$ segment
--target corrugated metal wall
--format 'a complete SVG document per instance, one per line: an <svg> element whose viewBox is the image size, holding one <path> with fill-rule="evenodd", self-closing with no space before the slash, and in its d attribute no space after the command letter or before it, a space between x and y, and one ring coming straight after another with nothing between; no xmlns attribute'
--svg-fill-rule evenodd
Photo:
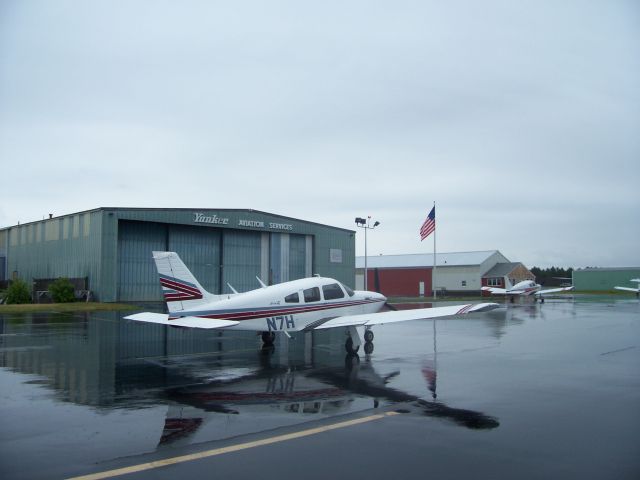
<svg viewBox="0 0 640 480"><path fill-rule="evenodd" d="M306 245L306 236L302 235L291 234L289 242L289 280L293 280L307 277L306 276L306 260L307 256Z"/></svg>
<svg viewBox="0 0 640 480"><path fill-rule="evenodd" d="M199 282L208 291L214 293L220 292L220 254L221 233L218 229L173 225L169 225L169 241L168 250L177 252Z"/></svg>
<svg viewBox="0 0 640 480"><path fill-rule="evenodd" d="M218 229L133 221L120 221L118 232L118 299L122 301L163 301L156 268L152 258L152 251L176 251L183 261L206 290L213 293L220 292L220 245L221 233Z"/></svg>
<svg viewBox="0 0 640 480"><path fill-rule="evenodd" d="M261 232L233 230L223 230L223 265L222 284L226 286L228 282L239 292L253 290L260 287L255 276L261 277L261 251L262 237ZM269 279L261 279L265 282Z"/></svg>
<svg viewBox="0 0 640 480"><path fill-rule="evenodd" d="M162 295L156 268L152 258L152 251L165 251L167 242L168 226L163 224L147 222L140 222L120 221L118 232L118 301L162 301Z"/></svg>
<svg viewBox="0 0 640 480"><path fill-rule="evenodd" d="M573 270L573 284L576 290L583 291L613 291L615 286L632 287L636 288L639 284L630 282L630 279L640 277L640 268L605 268L597 269L592 269Z"/></svg>
<svg viewBox="0 0 640 480"><path fill-rule="evenodd" d="M7 269L9 278L14 275L30 284L34 278L46 278L69 277L74 278L89 277L89 289L97 288L94 282L100 270L101 228L101 211L91 211L12 227L8 229L7 260Z"/></svg>

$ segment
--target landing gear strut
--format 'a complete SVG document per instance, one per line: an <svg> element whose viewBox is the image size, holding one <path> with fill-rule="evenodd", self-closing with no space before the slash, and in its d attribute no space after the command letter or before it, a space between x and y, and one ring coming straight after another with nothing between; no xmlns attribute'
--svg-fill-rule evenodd
<svg viewBox="0 0 640 480"><path fill-rule="evenodd" d="M348 354L353 355L357 354L358 351L360 347L358 344L354 349L354 344L353 339L349 336L346 341L345 344L345 349Z"/></svg>
<svg viewBox="0 0 640 480"><path fill-rule="evenodd" d="M269 332L262 332L261 336L264 346L272 346L275 340L275 333L271 331L267 331Z"/></svg>

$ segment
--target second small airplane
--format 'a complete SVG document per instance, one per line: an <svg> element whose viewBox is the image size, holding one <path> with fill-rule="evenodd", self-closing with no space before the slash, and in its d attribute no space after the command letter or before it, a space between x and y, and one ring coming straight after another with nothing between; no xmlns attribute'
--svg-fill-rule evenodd
<svg viewBox="0 0 640 480"><path fill-rule="evenodd" d="M290 332L307 331L331 328L346 327L347 333L345 348L348 353L356 353L362 343L356 327L364 327L365 353L371 353L374 335L371 326L413 320L445 317L492 310L500 306L495 303L470 304L408 310L380 312L387 300L385 296L372 291L356 291L333 279L316 276L268 286L261 282L262 288L239 294L231 287L233 294L214 295L204 289L175 252L152 252L155 261L169 314L145 312L123 317L129 320L154 323L178 327L239 330L261 332L263 343L268 346L274 343L276 331L289 336Z"/></svg>
<svg viewBox="0 0 640 480"><path fill-rule="evenodd" d="M539 298L542 303L544 302L544 296L550 294L574 290L573 286L542 290L540 285L531 280L526 280L518 283L511 288L507 289L486 286L481 288L481 290L489 292L494 295L504 295L511 296L511 300L512 302L515 296L529 296L533 295L535 300Z"/></svg>

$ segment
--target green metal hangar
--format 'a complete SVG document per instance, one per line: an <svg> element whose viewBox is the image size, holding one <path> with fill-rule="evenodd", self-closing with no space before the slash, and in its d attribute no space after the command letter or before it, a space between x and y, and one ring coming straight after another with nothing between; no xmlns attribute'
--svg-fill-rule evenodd
<svg viewBox="0 0 640 480"><path fill-rule="evenodd" d="M38 279L73 278L86 278L93 299L106 302L121 301L162 301L162 295L151 251L176 251L205 288L213 293L230 292L229 283L238 291L248 291L259 287L256 276L269 283L277 283L318 274L336 279L353 287L355 276L355 231L248 209L98 208L91 210L0 229L0 280L20 278L30 283Z"/></svg>
<svg viewBox="0 0 640 480"><path fill-rule="evenodd" d="M572 278L572 282L576 290L583 291L602 291L604 292L613 290L615 286L638 288L638 284L630 281L631 279L640 278L640 267L619 267L617 268L586 268L573 270Z"/></svg>

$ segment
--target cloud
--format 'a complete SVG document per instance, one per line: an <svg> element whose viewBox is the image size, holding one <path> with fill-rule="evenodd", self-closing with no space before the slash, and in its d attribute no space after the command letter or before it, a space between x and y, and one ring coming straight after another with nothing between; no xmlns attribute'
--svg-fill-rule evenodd
<svg viewBox="0 0 640 480"><path fill-rule="evenodd" d="M637 221L640 139L636 133L640 124L640 45L637 27L638 10L633 3L557 2L398 2L391 7L382 2L302 4L295 2L249 2L241 4L150 2L143 0L114 5L110 2L4 2L0 16L0 156L16 168L1 197L0 220L3 226L40 218L51 211L66 213L102 206L132 206L253 208L353 229L355 216L373 215L383 223L370 237L371 252L411 253L425 250L416 233L434 200L438 202L438 236L442 251L499 249L511 259L544 266L552 262L565 265L640 265L634 241L640 233ZM363 254L362 235L358 231L357 252Z"/></svg>

